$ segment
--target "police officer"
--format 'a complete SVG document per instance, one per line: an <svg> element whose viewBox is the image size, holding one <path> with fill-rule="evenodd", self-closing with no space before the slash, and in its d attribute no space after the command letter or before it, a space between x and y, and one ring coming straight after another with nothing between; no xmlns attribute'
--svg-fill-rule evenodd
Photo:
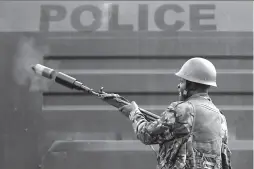
<svg viewBox="0 0 254 169"><path fill-rule="evenodd" d="M158 120L152 122L148 122L138 108L138 105L133 101L128 105L121 107L119 110L131 120L135 134L140 141L146 145L159 144L159 150L157 160L158 162L157 169L190 169L194 168L201 169L213 169L230 168L230 151L227 146L228 140L227 124L224 116L214 104L208 94L208 89L212 86L217 87L216 80L216 70L213 64L209 61L203 58L196 57L188 60L175 75L180 78L180 82L178 86L179 96L179 101L171 103Z"/></svg>

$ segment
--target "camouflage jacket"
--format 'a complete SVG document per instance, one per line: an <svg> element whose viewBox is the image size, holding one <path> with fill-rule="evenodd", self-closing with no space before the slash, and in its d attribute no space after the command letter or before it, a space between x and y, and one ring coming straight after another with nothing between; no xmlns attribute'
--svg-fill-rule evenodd
<svg viewBox="0 0 254 169"><path fill-rule="evenodd" d="M159 144L159 152L157 158L158 163L157 165L157 169L191 169L196 166L196 162L195 158L196 154L192 148L192 137L190 137L194 118L194 111L192 105L188 102L179 102L172 102L165 111L161 114L161 118L157 120L152 122L148 122L140 111L138 110L131 112L129 117L132 122L133 128L135 133L140 141L146 145ZM223 143L226 145L228 141L228 136L227 125L225 117L222 115L222 129L221 134L223 139Z"/></svg>
<svg viewBox="0 0 254 169"><path fill-rule="evenodd" d="M158 164L157 168L162 169L162 168L169 169L180 169L185 167L187 155L192 156L194 154L187 154L187 143L192 126L194 115L193 111L193 107L187 102L173 102L162 114L160 119L152 122L148 122L143 115L139 110L134 111L130 113L130 119L132 122L134 131L138 139L143 143L147 145L155 144L159 144L159 153L157 158Z"/></svg>

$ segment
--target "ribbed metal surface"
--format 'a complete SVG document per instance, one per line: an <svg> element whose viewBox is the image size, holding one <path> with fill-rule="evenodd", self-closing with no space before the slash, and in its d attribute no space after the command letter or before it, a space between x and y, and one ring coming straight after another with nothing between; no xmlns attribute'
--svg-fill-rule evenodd
<svg viewBox="0 0 254 169"><path fill-rule="evenodd" d="M174 74L188 58L195 56L201 56L206 57L213 62L218 71L218 88L213 88L210 94L215 103L224 113L228 121L230 144L234 153L233 160L242 161L253 157L239 155L252 150L253 126L253 101L252 56L247 54L250 50L241 50L246 47L245 44L235 43L246 40L246 44L253 45L248 41L249 37L232 33L230 36L213 38L196 36L190 50L182 45L186 43L190 45L189 38L177 37L154 41L150 39L130 39L123 37L118 40L113 40L114 38L100 40L100 38L92 39L68 38L67 42L62 36L47 39L51 47L52 55L45 56L44 61L45 65L52 67L75 77L89 87L98 90L102 85L106 91L121 94L130 100L134 100L142 107L159 115L165 109L170 102L177 100L177 79ZM46 130L44 144L56 140L85 140L79 144L89 146L79 151L95 151L100 154L104 151L112 151L117 150L119 160L125 152L133 152L136 145L141 152L147 150L141 148L134 142L115 142L111 140L136 140L136 139L129 121L114 108L92 96L67 89L57 84L53 84L43 93L43 111L42 116L45 121ZM233 163L236 168L240 165ZM91 140L86 145L86 140ZM150 163L155 166L155 161ZM181 50L176 46L182 46ZM209 52L210 48L214 55ZM201 47L199 41L201 42L203 47ZM76 143L71 143L75 147ZM96 146L91 146L94 142ZM235 50L236 45L239 49ZM174 44L175 48L170 44ZM166 47L161 48L161 45Z"/></svg>

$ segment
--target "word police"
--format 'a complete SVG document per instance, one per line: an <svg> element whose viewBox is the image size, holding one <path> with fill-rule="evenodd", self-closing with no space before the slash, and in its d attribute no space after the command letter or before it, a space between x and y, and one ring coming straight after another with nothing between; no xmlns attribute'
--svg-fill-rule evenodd
<svg viewBox="0 0 254 169"><path fill-rule="evenodd" d="M162 4L156 8L153 12L149 11L152 4L137 4L137 8L133 8L137 14L136 17L137 23L134 28L134 24L128 23L121 23L121 12L119 8L120 4L112 4L109 9L110 17L107 17L107 31L144 31L153 29L154 27L160 31L179 31L187 26L189 31L216 31L217 28L215 22L215 14L216 4L190 4L184 7L179 4ZM40 31L52 31L51 26L54 24L61 24L63 21L65 24L68 19L68 25L72 30L79 31L98 31L102 27L103 21L105 18L103 9L95 5L91 4L83 4L85 5L80 5L73 9L66 8L69 6L57 5L42 5L40 8ZM88 25L87 22L82 21L82 16L84 16L84 13L90 13L89 17L91 21ZM173 16L169 18L172 22L168 23L166 16L166 14L171 14ZM176 17L186 13L185 18L181 17ZM151 19L153 23L153 28L151 28ZM129 12L123 16L128 17Z"/></svg>

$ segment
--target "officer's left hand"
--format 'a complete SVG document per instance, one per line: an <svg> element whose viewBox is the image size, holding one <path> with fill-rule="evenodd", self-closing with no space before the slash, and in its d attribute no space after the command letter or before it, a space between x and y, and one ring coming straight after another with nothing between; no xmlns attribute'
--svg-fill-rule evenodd
<svg viewBox="0 0 254 169"><path fill-rule="evenodd" d="M137 110L138 108L138 106L135 101L132 101L130 104L120 107L119 110L121 112L127 117L129 118L130 113L133 111Z"/></svg>

